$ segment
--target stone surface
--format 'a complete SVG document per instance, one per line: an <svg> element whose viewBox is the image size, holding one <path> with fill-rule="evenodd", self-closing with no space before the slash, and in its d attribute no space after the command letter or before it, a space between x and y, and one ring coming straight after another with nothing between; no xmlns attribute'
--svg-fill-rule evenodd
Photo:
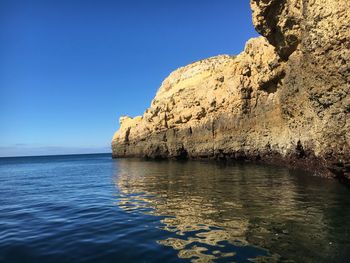
<svg viewBox="0 0 350 263"><path fill-rule="evenodd" d="M305 169L320 175L334 177L344 180L350 180L350 94L349 84L350 72L350 23L349 12L350 6L348 0L250 0L253 13L253 22L257 30L263 36L248 41L243 52L237 56L222 55L203 60L178 69L165 79L150 106L143 115L134 118L126 117L120 118L120 129L115 133L112 143L113 157L188 158L205 158L247 160L259 160L271 163L284 164Z"/></svg>

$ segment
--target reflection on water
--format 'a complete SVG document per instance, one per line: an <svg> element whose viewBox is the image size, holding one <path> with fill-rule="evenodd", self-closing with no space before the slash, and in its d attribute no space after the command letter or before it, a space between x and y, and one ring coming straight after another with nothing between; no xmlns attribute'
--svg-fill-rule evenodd
<svg viewBox="0 0 350 263"><path fill-rule="evenodd" d="M167 233L158 243L175 249L179 258L188 259L194 262L313 262L344 262L349 255L350 241L350 200L349 189L337 182L313 177L297 172L292 173L286 169L251 165L233 165L204 162L151 162L132 160L118 160L115 164L116 168L115 183L119 193L116 204L124 210L133 213L142 213L159 216L162 230Z"/></svg>

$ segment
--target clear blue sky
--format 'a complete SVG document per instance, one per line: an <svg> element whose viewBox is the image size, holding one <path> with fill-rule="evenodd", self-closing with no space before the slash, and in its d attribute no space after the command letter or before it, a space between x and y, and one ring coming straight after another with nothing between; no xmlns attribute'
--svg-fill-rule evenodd
<svg viewBox="0 0 350 263"><path fill-rule="evenodd" d="M172 71L191 62L220 54L238 54L243 50L246 40L257 35L252 25L248 0L239 1L227 0L214 1L210 0L125 0L121 1L93 0L0 0L0 156L95 152L110 152L110 140L118 126L118 120L121 115L141 115L149 105L164 78Z"/></svg>

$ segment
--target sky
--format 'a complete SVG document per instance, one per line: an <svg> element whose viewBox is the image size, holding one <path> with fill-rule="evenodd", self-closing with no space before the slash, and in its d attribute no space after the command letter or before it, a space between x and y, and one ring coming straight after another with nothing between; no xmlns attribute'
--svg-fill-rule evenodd
<svg viewBox="0 0 350 263"><path fill-rule="evenodd" d="M248 0L239 1L225 0L215 1L207 0L32 0L0 0L0 156L13 156L110 152L110 145L113 134L119 127L118 118L123 115L135 116L142 115L151 102L163 80L175 69L201 59L221 54L238 54L243 50L245 43L249 38L257 36L251 21L251 12Z"/></svg>

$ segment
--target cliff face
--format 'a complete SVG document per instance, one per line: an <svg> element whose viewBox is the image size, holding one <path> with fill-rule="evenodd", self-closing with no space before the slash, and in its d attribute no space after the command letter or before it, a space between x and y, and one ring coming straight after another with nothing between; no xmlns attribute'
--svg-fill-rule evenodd
<svg viewBox="0 0 350 263"><path fill-rule="evenodd" d="M254 26L263 37L249 40L243 52L235 57L224 55L203 60L174 71L162 84L151 105L143 115L134 118L124 117L120 118L120 129L115 133L112 143L113 157L189 158L250 159L282 163L303 168L325 176L338 177L345 180L350 180L350 94L349 81L350 75L350 30L349 5L347 0L251 0Z"/></svg>

